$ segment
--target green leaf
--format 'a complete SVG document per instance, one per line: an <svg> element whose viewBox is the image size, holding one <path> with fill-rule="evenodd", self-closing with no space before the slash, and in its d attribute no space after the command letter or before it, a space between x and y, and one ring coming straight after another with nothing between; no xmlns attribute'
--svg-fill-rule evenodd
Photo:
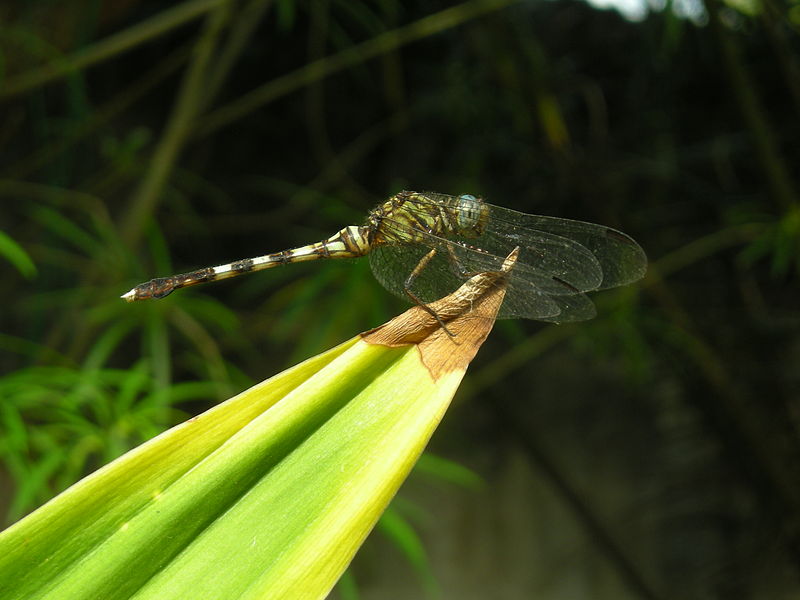
<svg viewBox="0 0 800 600"><path fill-rule="evenodd" d="M408 522L394 510L390 508L382 516L378 525L383 534L390 538L412 565L423 583L429 597L438 596L438 590L437 583L430 569L426 552L422 541Z"/></svg>
<svg viewBox="0 0 800 600"><path fill-rule="evenodd" d="M483 479L474 471L465 466L450 460L429 453L425 453L420 459L416 467L416 473L431 475L441 480L465 487L474 489L480 487L483 483Z"/></svg>
<svg viewBox="0 0 800 600"><path fill-rule="evenodd" d="M203 589L205 598L281 597L291 590L303 597L322 597L333 585L415 461L455 387L451 382L439 391L414 350L371 345L359 340L353 340L267 381L138 448L79 483L0 536L0 595L4 598L128 598L180 598L193 589Z"/></svg>
<svg viewBox="0 0 800 600"><path fill-rule="evenodd" d="M280 598L322 598L327 595L412 468L445 411L475 353L491 329L503 295L502 274L478 274L454 295L429 306L447 324L448 334L430 313L417 306L385 325L304 362L145 443L75 485L0 535L0 595L4 600L165 599L198 597L219 599ZM404 529L407 548L415 539Z"/></svg>
<svg viewBox="0 0 800 600"><path fill-rule="evenodd" d="M36 274L37 270L35 264L23 248L4 232L0 231L0 255L6 259L27 279L32 279Z"/></svg>

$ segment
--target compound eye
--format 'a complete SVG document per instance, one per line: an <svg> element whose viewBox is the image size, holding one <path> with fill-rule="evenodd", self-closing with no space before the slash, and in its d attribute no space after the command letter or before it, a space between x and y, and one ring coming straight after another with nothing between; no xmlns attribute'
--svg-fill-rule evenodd
<svg viewBox="0 0 800 600"><path fill-rule="evenodd" d="M485 211L484 206L474 195L468 194L463 194L458 197L457 226L460 234L469 237L475 237L481 234L484 226L483 217Z"/></svg>

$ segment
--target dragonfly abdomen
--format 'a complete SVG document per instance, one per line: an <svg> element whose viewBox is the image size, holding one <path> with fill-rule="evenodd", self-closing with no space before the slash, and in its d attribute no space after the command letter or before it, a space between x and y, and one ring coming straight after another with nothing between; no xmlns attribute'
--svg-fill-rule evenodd
<svg viewBox="0 0 800 600"><path fill-rule="evenodd" d="M247 259L163 278L156 278L135 287L121 297L129 302L153 298L162 298L170 294L174 290L202 283L224 279L246 273L258 271L295 262L302 262L326 258L353 258L362 256L370 250L367 227L350 226L345 228L326 240L298 248Z"/></svg>

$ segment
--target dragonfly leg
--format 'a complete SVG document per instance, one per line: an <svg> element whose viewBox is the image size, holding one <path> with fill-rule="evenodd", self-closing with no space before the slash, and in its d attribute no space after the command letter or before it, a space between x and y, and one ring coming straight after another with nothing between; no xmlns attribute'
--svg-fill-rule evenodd
<svg viewBox="0 0 800 600"><path fill-rule="evenodd" d="M449 255L450 260L460 276L465 279L467 279L477 274L478 273L469 273L466 269L461 263L454 251L452 246L448 244L447 248Z"/></svg>
<svg viewBox="0 0 800 600"><path fill-rule="evenodd" d="M413 302L422 308L432 316L433 316L441 327L450 338L455 338L455 335L447 328L445 324L436 312L432 309L411 291L411 287L414 281L433 258L436 253L436 249L433 249L423 257L409 275L404 284L404 292Z"/></svg>

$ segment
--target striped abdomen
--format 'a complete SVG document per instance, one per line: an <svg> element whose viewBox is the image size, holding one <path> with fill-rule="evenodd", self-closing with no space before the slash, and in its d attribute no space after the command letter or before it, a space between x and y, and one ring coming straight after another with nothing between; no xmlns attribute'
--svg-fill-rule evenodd
<svg viewBox="0 0 800 600"><path fill-rule="evenodd" d="M224 279L246 273L258 271L290 263L309 261L324 258L346 258L364 256L369 250L368 238L369 234L367 227L350 226L343 229L329 239L313 244L294 249L243 260L164 278L157 278L137 286L120 297L130 302L153 298L162 298L177 289L202 283Z"/></svg>

